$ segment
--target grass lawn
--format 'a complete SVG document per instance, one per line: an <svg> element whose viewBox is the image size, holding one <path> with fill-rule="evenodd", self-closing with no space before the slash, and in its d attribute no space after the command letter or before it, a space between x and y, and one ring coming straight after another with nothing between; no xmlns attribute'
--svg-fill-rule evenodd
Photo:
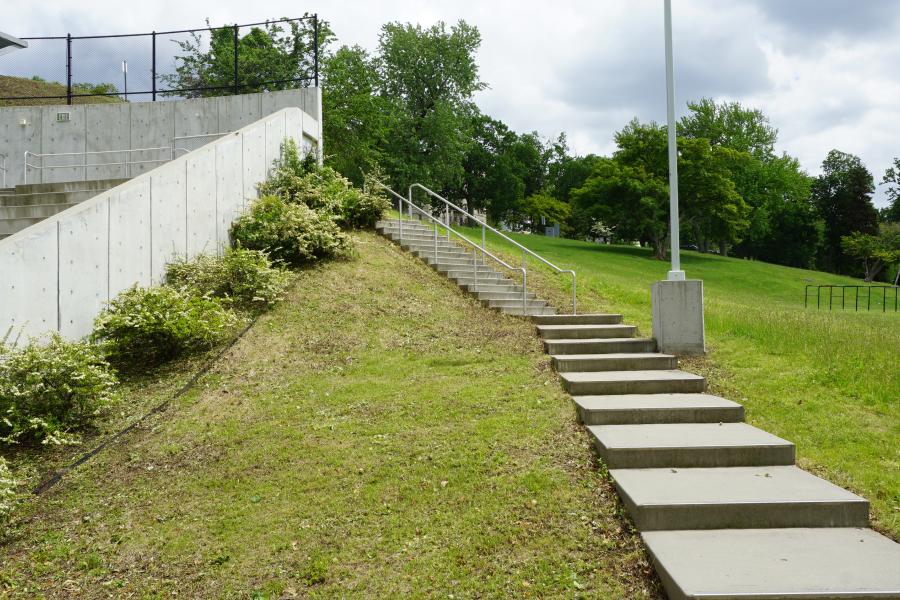
<svg viewBox="0 0 900 600"><path fill-rule="evenodd" d="M5 97L15 98L37 96L33 99L7 100L0 100L0 106L29 106L66 104L66 85L57 82L37 81L27 78L0 75L0 98ZM72 98L72 104L94 104L99 103L122 102L121 98L117 96L81 96ZM73 93L79 93L78 89Z"/></svg>
<svg viewBox="0 0 900 600"><path fill-rule="evenodd" d="M858 284L862 281L823 273L692 252L682 252L682 264L689 277L704 280L706 333L709 353L707 359L687 361L684 367L708 375L712 392L745 404L750 423L797 443L799 465L870 499L874 527L898 540L900 535L900 313L881 313L879 295L877 311L825 310L803 307L805 284ZM639 325L642 334L650 335L650 285L665 276L670 264L653 259L649 250L627 246L608 246L540 236L512 235L559 266L577 271L580 311L604 310L624 313L626 321ZM552 299L564 312L570 310L571 279L529 261L529 286ZM489 245L520 262L520 255L499 238L488 236ZM472 240L480 240L480 231L470 230Z"/></svg>
<svg viewBox="0 0 900 600"><path fill-rule="evenodd" d="M597 469L588 440L530 328L524 321L487 311L417 260L372 234L357 234L358 258L301 273L288 299L256 324L193 390L71 474L42 497L23 506L11 535L0 545L0 597L261 598L320 597L563 598L660 598L659 589L638 539L624 518L609 480ZM171 396L172 377L130 388L141 407Z"/></svg>

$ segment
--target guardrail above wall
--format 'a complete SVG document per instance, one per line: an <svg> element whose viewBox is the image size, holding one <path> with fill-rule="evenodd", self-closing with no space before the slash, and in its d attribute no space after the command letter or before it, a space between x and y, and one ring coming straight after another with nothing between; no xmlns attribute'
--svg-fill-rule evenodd
<svg viewBox="0 0 900 600"><path fill-rule="evenodd" d="M11 328L33 337L55 331L72 340L90 332L94 318L106 302L131 285L150 285L161 281L166 263L174 256L192 256L205 252L217 252L227 243L230 226L250 198L256 197L256 188L280 154L281 142L289 136L308 152L320 143L318 120L295 107L280 110L215 141L21 231L0 242L0 333Z"/></svg>

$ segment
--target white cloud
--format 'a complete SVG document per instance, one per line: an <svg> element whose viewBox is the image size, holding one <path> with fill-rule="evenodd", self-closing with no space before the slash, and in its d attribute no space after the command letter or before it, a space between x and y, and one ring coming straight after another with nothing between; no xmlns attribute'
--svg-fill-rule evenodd
<svg viewBox="0 0 900 600"><path fill-rule="evenodd" d="M461 0L451 3L434 0L310 0L301 4L287 0L268 0L264 5L235 0L213 0L137 2L63 0L51 3L26 3L4 15L4 30L15 35L85 34L177 29L202 25L207 16L213 24L256 21L279 16L297 16L298 9L316 12L331 23L341 42L375 48L381 24L388 21L431 23L464 19L480 28L484 42L478 56L482 77L491 87L477 96L482 109L520 131L536 130L547 137L565 131L577 152L610 152L613 133L632 117L661 120L664 116L662 0L564 0L560 2ZM678 103L703 95L737 100L764 110L780 132L779 148L799 158L806 169L815 174L828 150L837 148L860 155L878 181L893 157L900 155L896 132L900 131L900 5L894 0L746 0L740 4L714 0L680 0L674 5L676 77ZM119 56L98 51L91 57L97 66L107 59L118 66ZM60 69L60 60L40 57L53 77ZM0 58L0 72L8 72L8 57Z"/></svg>

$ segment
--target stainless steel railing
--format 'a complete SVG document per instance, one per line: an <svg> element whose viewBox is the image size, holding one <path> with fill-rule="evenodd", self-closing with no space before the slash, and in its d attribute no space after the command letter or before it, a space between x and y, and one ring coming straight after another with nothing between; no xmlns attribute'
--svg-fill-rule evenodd
<svg viewBox="0 0 900 600"><path fill-rule="evenodd" d="M82 169L82 180L86 180L88 168L119 166L125 166L125 177L132 177L132 165L147 163L162 163L174 160L179 152L188 153L187 149L168 146L162 147L96 151L88 151L64 153L35 153L27 151L24 153L23 180L27 185L28 172L29 168L39 171L47 169ZM87 163L87 156L96 156L106 154L126 154L125 161ZM44 159L50 157L69 157L82 156L81 164L58 164L44 165ZM141 158L136 160L132 159L132 153L139 152L150 152L153 151L164 151L169 153L168 158L154 159ZM29 156L40 160L40 164L33 164L28 162Z"/></svg>
<svg viewBox="0 0 900 600"><path fill-rule="evenodd" d="M474 248L472 266L474 285L473 289L477 292L479 281L479 265L484 265L486 256L509 270L521 273L522 277L522 307L523 315L528 315L527 272L526 266L514 267L485 249L484 244L480 247L450 226L449 222L445 223L414 203L383 184L378 183L378 185L398 200L398 226L400 242L403 243L404 207L407 211L411 220L414 213L422 216L434 224L433 231L433 256L436 264L438 260L438 228L446 229L447 240L451 240L451 236L455 235L463 242ZM481 264L477 259L480 250L482 257Z"/></svg>
<svg viewBox="0 0 900 600"><path fill-rule="evenodd" d="M415 183L409 187L409 197L407 201L410 206L414 206L412 202L414 189L418 188L430 196L443 202L446 225L449 229L451 209L461 214L480 225L482 234L481 247L482 252L485 253L485 245L486 231L489 230L518 248L522 251L522 266L525 267L527 254L561 274L570 274L572 278L572 315L577 314L577 276L575 271L562 269L538 254L524 246L490 225L421 184Z"/></svg>

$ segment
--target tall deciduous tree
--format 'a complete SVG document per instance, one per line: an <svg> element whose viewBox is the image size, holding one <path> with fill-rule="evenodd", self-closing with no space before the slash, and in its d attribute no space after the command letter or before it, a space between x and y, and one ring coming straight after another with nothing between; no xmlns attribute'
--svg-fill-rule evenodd
<svg viewBox="0 0 900 600"><path fill-rule="evenodd" d="M872 282L882 271L885 267L893 264L900 263L900 223L885 223L880 226L878 235L865 234L858 231L842 238L842 247L845 253L863 262L865 281Z"/></svg>
<svg viewBox="0 0 900 600"><path fill-rule="evenodd" d="M831 150L822 164L822 174L814 180L811 190L811 197L824 222L824 251L820 256L820 267L826 270L844 273L850 273L856 270L855 260L845 254L841 244L842 238L856 232L873 235L877 233L878 218L876 210L872 202L874 183L872 175L857 156L836 150Z"/></svg>
<svg viewBox="0 0 900 600"><path fill-rule="evenodd" d="M888 186L886 192L889 204L882 212L882 219L888 222L900 222L900 158L894 158L892 167L887 168L880 184Z"/></svg>

